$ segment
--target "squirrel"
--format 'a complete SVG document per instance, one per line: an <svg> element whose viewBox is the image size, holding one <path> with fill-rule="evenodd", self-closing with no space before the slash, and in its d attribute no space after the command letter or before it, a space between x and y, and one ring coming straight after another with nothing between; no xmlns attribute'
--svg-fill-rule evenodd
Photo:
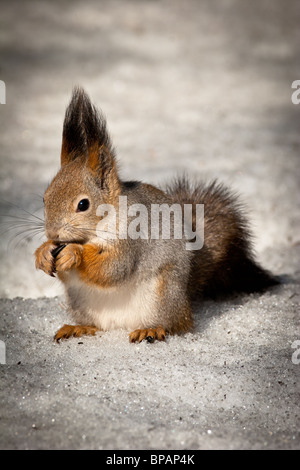
<svg viewBox="0 0 300 470"><path fill-rule="evenodd" d="M85 335L94 335L99 330L105 331L120 328L132 331L129 335L130 342L165 340L166 336L185 333L193 330L194 322L191 304L194 299L212 298L237 293L261 292L278 283L278 279L258 264L254 259L250 233L243 209L237 196L216 180L210 183L190 183L186 176L177 179L163 189L137 181L122 181L117 167L116 153L112 144L103 113L94 106L83 88L75 87L66 111L63 126L60 169L46 190L44 196L45 232L47 239L35 252L35 266L51 276L57 276L64 285L69 309L76 325L63 325L54 336L55 341ZM135 231L135 236L109 236L112 225L105 217L105 210L99 215L98 208L118 208L120 197L126 198L127 207L144 207L149 212L153 206L174 205L178 208L192 207L191 223L194 237L197 220L196 205L204 205L204 233L203 242L200 249L187 248L188 236L177 237L173 229L169 238L163 238L161 228L156 237L144 236ZM114 219L120 227L120 210L116 210ZM126 222L127 226L134 220L131 213ZM146 217L145 222L150 222L150 215ZM176 217L171 213L170 222ZM105 228L97 230L99 224Z"/></svg>

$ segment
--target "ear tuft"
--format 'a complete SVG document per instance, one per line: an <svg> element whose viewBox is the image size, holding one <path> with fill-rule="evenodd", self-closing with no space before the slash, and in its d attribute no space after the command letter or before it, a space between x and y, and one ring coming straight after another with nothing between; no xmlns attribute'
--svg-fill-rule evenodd
<svg viewBox="0 0 300 470"><path fill-rule="evenodd" d="M108 132L107 133L106 121L102 113L97 110L90 100L88 96L83 89L79 87L74 87L72 97L66 111L63 128L63 132L61 156L61 164L62 166L79 157L87 160L91 154L95 157L98 148L105 147L113 159L114 157L114 152ZM95 159L93 158L94 167L95 165Z"/></svg>
<svg viewBox="0 0 300 470"><path fill-rule="evenodd" d="M74 88L71 100L66 110L63 127L62 145L61 154L61 165L63 166L76 158L85 154L86 152L86 140L84 127L82 117L84 95L84 91L77 87Z"/></svg>

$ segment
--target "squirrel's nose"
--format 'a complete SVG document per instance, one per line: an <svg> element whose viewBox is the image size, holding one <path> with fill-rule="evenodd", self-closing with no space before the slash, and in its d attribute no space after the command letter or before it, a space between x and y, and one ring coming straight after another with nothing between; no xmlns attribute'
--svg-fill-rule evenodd
<svg viewBox="0 0 300 470"><path fill-rule="evenodd" d="M55 240L59 240L59 234L57 229L55 228L46 228L45 232L48 239Z"/></svg>

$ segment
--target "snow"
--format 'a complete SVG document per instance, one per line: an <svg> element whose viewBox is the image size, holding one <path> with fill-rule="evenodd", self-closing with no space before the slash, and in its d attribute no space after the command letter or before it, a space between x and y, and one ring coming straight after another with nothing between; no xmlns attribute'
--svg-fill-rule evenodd
<svg viewBox="0 0 300 470"><path fill-rule="evenodd" d="M266 448L297 448L299 444L298 408L299 392L299 366L292 361L292 342L299 337L299 317L298 302L300 293L297 281L291 281L262 296L252 295L225 302L208 302L194 306L197 320L195 332L179 337L168 337L166 342L129 344L127 331L100 332L94 337L77 338L57 344L52 339L55 332L68 318L61 298L53 298L1 300L2 324L7 355L6 365L1 367L1 401L4 405L0 420L2 448L141 449L180 449L225 448L229 449ZM291 254L285 258L292 264Z"/></svg>

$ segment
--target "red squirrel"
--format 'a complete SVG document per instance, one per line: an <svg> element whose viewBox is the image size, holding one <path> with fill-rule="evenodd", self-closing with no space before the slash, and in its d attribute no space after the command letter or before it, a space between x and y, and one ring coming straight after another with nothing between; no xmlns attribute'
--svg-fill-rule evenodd
<svg viewBox="0 0 300 470"><path fill-rule="evenodd" d="M80 88L75 88L64 118L61 154L61 167L44 194L46 241L35 252L36 267L51 276L56 275L64 285L70 312L76 324L63 326L55 335L56 342L74 336L93 335L99 330L122 328L130 331L129 342L164 340L167 334L181 334L192 330L194 324L191 302L195 298L216 297L221 294L260 292L277 283L277 279L258 264L253 257L248 224L238 200L225 186L217 182L191 184L187 177L179 178L163 189L137 181L122 181L118 171L115 152L102 113L96 109L85 92ZM151 210L164 205L180 211L189 206L191 227L181 238L173 227L169 237L163 237L161 228L151 237L155 231L150 216ZM124 220L122 236L109 236L113 226L120 230L121 222L120 201L124 200L131 211L126 219L127 229L131 228L133 236L124 233ZM193 248L198 222L196 209L199 205L204 208L204 235L201 245ZM135 207L145 209L144 219L134 220L132 211ZM106 220L106 209L114 209L112 220ZM170 226L175 220L175 214L170 212ZM144 230L143 235L136 229L143 224Z"/></svg>

